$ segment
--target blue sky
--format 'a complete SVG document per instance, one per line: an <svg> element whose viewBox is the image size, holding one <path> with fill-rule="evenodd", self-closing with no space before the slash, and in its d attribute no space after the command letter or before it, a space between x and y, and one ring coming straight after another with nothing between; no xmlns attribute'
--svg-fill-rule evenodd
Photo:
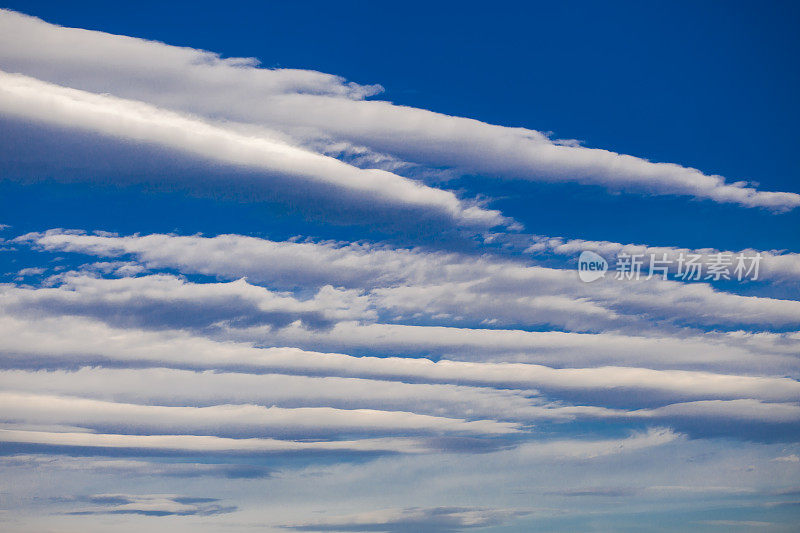
<svg viewBox="0 0 800 533"><path fill-rule="evenodd" d="M208 4L6 2L0 14L0 330L0 467L3 481L0 520L6 530L335 531L792 531L800 486L800 369L800 189L796 159L798 6L789 2L565 3L446 3L288 2ZM691 255L706 269L726 256L731 279L686 280L679 266ZM586 284L575 272L582 251L598 253L609 265L604 277ZM616 271L630 255L642 257L642 277L619 280ZM735 279L735 258L758 261L759 272ZM658 258L669 263L665 276L648 275Z"/></svg>

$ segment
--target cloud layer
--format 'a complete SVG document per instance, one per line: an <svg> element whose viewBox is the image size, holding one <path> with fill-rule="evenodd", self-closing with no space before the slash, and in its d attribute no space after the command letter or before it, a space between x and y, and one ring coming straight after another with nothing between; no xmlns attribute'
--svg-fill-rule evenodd
<svg viewBox="0 0 800 533"><path fill-rule="evenodd" d="M790 531L800 476L800 306L798 253L721 238L716 241L762 257L759 280L682 280L673 275L580 282L574 260L585 249L612 259L626 252L674 259L682 254L716 255L725 249L691 247L678 236L669 245L626 244L609 235L550 237L533 233L497 209L501 179L529 192L534 182L599 186L646 206L650 195L679 195L716 214L724 203L782 213L800 206L800 194L759 190L756 185L673 163L656 162L542 134L382 101L381 88L310 70L262 68L255 58L224 58L213 52L59 25L0 9L0 116L9 146L0 151L3 177L33 194L69 189L95 218L32 210L28 220L0 220L0 406L0 465L5 487L0 529L11 531L242 531L364 531L401 532L622 530L669 515L672 530L741 526ZM179 193L159 196L163 211L129 205L131 216L118 216L98 190L132 198L131 183ZM203 227L182 214L187 193L217 207L239 194L230 225L209 214ZM258 226L237 219L243 205L258 207ZM774 216L738 210L745 218Z"/></svg>

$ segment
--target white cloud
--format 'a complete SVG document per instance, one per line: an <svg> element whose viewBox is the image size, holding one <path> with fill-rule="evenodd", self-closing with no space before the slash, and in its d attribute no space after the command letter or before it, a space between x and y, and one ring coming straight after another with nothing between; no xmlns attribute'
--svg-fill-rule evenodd
<svg viewBox="0 0 800 533"><path fill-rule="evenodd" d="M301 319L313 325L325 324L342 320L364 319L373 320L376 316L367 299L356 290L341 290L328 286L320 287L311 298L299 299L290 293L273 291L247 283L244 279L226 283L190 283L175 276L163 274L113 279L103 279L81 273L68 272L47 279L47 286L36 289L1 287L0 299L8 309L37 309L43 312L96 316L110 321L114 319L135 321L137 314L139 320L149 324L157 322L164 325L207 326L219 321L241 321L247 324L256 323L286 324Z"/></svg>
<svg viewBox="0 0 800 533"><path fill-rule="evenodd" d="M462 359L554 363L574 365L619 363L652 365L671 368L689 365L704 368L764 368L768 365L777 371L791 367L791 355L780 346L781 336L749 347L743 335L696 334L670 335L654 332L644 335L484 329L375 323L379 313L385 315L401 305L411 310L427 307L429 315L439 306L456 305L447 301L449 294L462 303L479 299L467 291L445 293L408 287L410 294L402 299L403 290L378 289L365 293L355 289L337 289L323 285L311 298L299 299L290 293L272 291L240 280L228 283L190 283L178 277L163 274L115 279L103 279L71 272L49 278L47 286L41 288L0 286L0 300L6 312L21 316L40 315L69 315L93 317L111 325L204 330L212 326L219 336L274 346L288 345L314 350L367 350L401 354L434 352ZM479 301L488 303L482 308L477 302L471 306L489 316L497 316L489 310L513 305L513 301L503 305L505 290L496 291L484 280ZM573 301L565 297L555 298L556 302L537 303L540 297L532 297L532 305L544 313L559 309L558 303Z"/></svg>
<svg viewBox="0 0 800 533"><path fill-rule="evenodd" d="M257 283L277 283L290 287L331 284L335 286L368 287L397 284L406 281L417 283L446 276L458 279L470 279L483 275L494 263L485 259L469 260L457 254L432 253L414 249L396 249L365 243L355 243L299 241L275 241L240 235L220 235L213 238L159 234L139 236L115 236L89 235L73 230L50 230L43 233L31 233L18 237L15 242L30 242L48 250L85 253L106 257L134 254L144 263L153 267L177 267L184 272L194 272L234 279L242 277Z"/></svg>
<svg viewBox="0 0 800 533"><path fill-rule="evenodd" d="M111 514L134 514L150 516L188 516L192 515L207 516L232 512L236 510L236 506L222 506L216 498L195 497L166 494L97 494L75 500L93 505L89 507L84 507L68 513L78 515Z"/></svg>
<svg viewBox="0 0 800 533"><path fill-rule="evenodd" d="M321 407L284 408L273 406L267 407L249 404L229 404L200 407L145 405L113 402L82 398L9 392L0 392L0 401L4 406L2 418L32 424L66 423L89 428L121 427L156 433L169 431L180 434L218 435L231 434L253 436L293 435L297 436L322 435L333 435L346 432L381 433L448 433L500 435L520 432L521 427L515 423L480 420L470 421L397 411L383 411L372 409L357 409L349 410Z"/></svg>
<svg viewBox="0 0 800 533"><path fill-rule="evenodd" d="M706 525L741 528L751 528L770 527L776 524L772 522L746 520L703 520L695 523Z"/></svg>
<svg viewBox="0 0 800 533"><path fill-rule="evenodd" d="M349 515L333 516L315 520L285 524L281 527L302 531L350 531L395 533L412 532L423 532L430 533L459 531L472 528L482 528L499 525L516 517L527 515L527 511L455 507L442 507L438 508L422 508L386 509Z"/></svg>
<svg viewBox="0 0 800 533"><path fill-rule="evenodd" d="M366 324L353 321L343 321L323 330L308 328L297 322L282 328L264 326L225 328L223 338L272 345L290 345L309 350L326 351L356 351L360 353L405 354L435 354L466 361L525 362L575 367L585 365L640 365L655 368L737 369L749 372L770 368L774 373L795 372L791 352L796 346L796 338L777 335L773 338L765 337L761 346L747 346L747 335L691 334L677 336L660 334L638 335L615 333L581 333L557 331L537 331L463 328L447 326L424 326L378 323ZM787 342L786 353L781 350L780 341Z"/></svg>
<svg viewBox="0 0 800 533"><path fill-rule="evenodd" d="M709 284L653 281L580 283L574 270L544 267L519 251L544 255L548 266L567 264L581 250L676 254L693 250L503 233L458 254L380 244L291 239L282 242L243 236L130 235L54 230L2 241L60 254L30 264L30 250L21 247L16 283L0 284L0 439L7 449L42 452L0 457L9 499L1 513L7 528L141 531L141 515L156 516L178 532L254 526L265 531L300 530L448 531L508 524L524 514L569 517L570 525L602 527L609 513L692 512L731 502L746 504L795 495L798 464L796 429L800 414L797 355L800 342L798 301L773 297L800 278L798 254L764 250L760 283L725 291ZM256 61L87 30L62 28L0 9L0 114L44 137L60 135L130 146L208 171L189 178L166 172L169 188L198 190L234 174L223 186L258 187L257 200L290 188L323 198L321 209L332 213L339 203L394 218L397 212L435 217L473 228L511 222L482 204L432 186L462 172L485 180L468 182L477 190L496 178L583 183L652 194L677 194L781 211L800 205L800 194L764 192L696 170L555 141L534 130L502 127L367 99L381 90L313 71L259 68ZM704 525L759 527L762 522L707 520ZM146 180L111 161L119 180ZM66 251L94 255L85 265ZM220 499L202 497L211 482ZM32 275L56 274L33 286ZM235 522L221 515L236 510Z"/></svg>
<svg viewBox="0 0 800 533"><path fill-rule="evenodd" d="M76 457L61 455L39 454L15 454L0 457L0 464L7 472L14 468L29 471L63 471L74 475L89 472L95 475L110 475L154 477L173 477L177 478L212 477L245 478L266 477L273 473L271 469L255 465L219 464L188 462L180 462L174 463L133 459L117 459L105 457Z"/></svg>
<svg viewBox="0 0 800 533"><path fill-rule="evenodd" d="M17 272L18 280L25 277L39 275L45 273L46 269L39 267L31 267L27 268L23 268Z"/></svg>
<svg viewBox="0 0 800 533"><path fill-rule="evenodd" d="M29 425L46 426L49 421L71 423L88 427L114 424L114 412L130 426L160 428L209 428L217 431L298 433L307 432L323 433L344 427L365 432L391 432L412 431L494 433L513 432L515 425L493 423L484 419L528 422L585 419L648 419L677 420L690 418L788 423L800 420L800 405L793 403L769 403L751 399L709 400L673 403L654 408L630 410L550 401L532 392L484 387L410 383L352 378L190 371L162 368L128 369L82 368L75 371L38 371L4 370L0 374L0 398L8 398L7 419L12 412ZM97 403L76 401L78 397L104 401ZM480 423L462 424L458 419L480 420ZM32 401L19 405L20 399L29 397ZM147 410L147 406L174 406ZM54 407L41 409L42 401ZM411 412L434 416L412 416ZM216 409L196 406L223 406Z"/></svg>
<svg viewBox="0 0 800 533"><path fill-rule="evenodd" d="M222 126L140 102L107 95L100 95L47 83L25 76L0 71L0 112L14 116L54 125L76 128L131 140L153 143L193 154L197 156L283 176L329 184L361 195L368 200L435 210L465 224L491 227L505 221L497 212L463 204L453 193L433 188L386 171L375 169L358 169L338 160L290 145L275 134L252 131L238 131L229 125ZM264 176L264 183L269 184L270 176Z"/></svg>
<svg viewBox="0 0 800 533"><path fill-rule="evenodd" d="M10 11L0 12L0 68L32 75L48 81L98 93L106 93L202 115L220 117L286 131L313 144L325 138L340 144L344 141L435 167L451 166L466 172L508 178L589 183L661 194L679 194L754 207L787 210L800 205L800 194L759 191L741 182L728 183L721 176L704 174L699 170L669 163L657 163L610 151L551 141L545 134L529 129L500 127L473 120L377 101L367 101L362 98L377 91L377 87L348 84L338 77L309 71L259 69L253 59L221 59L212 53L104 33L60 27ZM476 210L469 214L486 222L487 214Z"/></svg>
<svg viewBox="0 0 800 533"><path fill-rule="evenodd" d="M602 279L590 284L579 283L573 270L521 266L513 270L499 271L483 278L461 283L440 282L436 284L382 288L374 291L381 305L391 309L402 316L440 316L462 321L469 320L473 322L491 317L490 325L507 324L546 324L580 330L623 329L638 331L672 325L701 327L706 326L754 325L761 327L800 327L800 303L795 300L739 295L718 290L705 283L683 283L675 281Z"/></svg>
<svg viewBox="0 0 800 533"><path fill-rule="evenodd" d="M404 438L376 438L372 439L325 441L297 441L262 438L245 438L239 439L202 435L143 435L53 432L0 429L0 441L25 444L37 444L59 446L114 448L135 448L161 450L174 450L204 452L237 452L250 453L336 451L345 452L377 452L422 453L432 450L419 440Z"/></svg>
<svg viewBox="0 0 800 533"><path fill-rule="evenodd" d="M514 453L527 458L557 458L573 460L583 460L636 451L666 444L675 441L683 436L665 428L652 428L643 433L636 433L624 439L586 440L573 439L526 443L516 449Z"/></svg>
<svg viewBox="0 0 800 533"><path fill-rule="evenodd" d="M75 28L60 27L20 13L3 9L0 13L0 25L3 45L0 49L3 66L19 72L26 68L31 70L31 75L59 83L59 76L75 76L72 82L77 82L83 70L85 83L113 83L114 78L109 76L93 76L91 71L102 65L130 77L131 89L152 91L157 80L169 80L169 87L178 88L187 84L204 84L228 91L233 101L247 94L306 93L359 99L381 91L381 87L376 85L367 86L350 83L338 76L306 70L255 68L259 61L254 58L222 58L214 53L185 47L169 46L159 42ZM96 92L112 92L108 86L98 86ZM162 92L166 97L170 92Z"/></svg>
<svg viewBox="0 0 800 533"><path fill-rule="evenodd" d="M794 253L748 249L736 251L729 251L710 248L694 249L666 246L651 246L643 244L625 244L607 241L594 241L579 239L572 239L566 240L561 238L543 237L538 236L533 239L534 243L525 250L530 254L550 253L577 257L583 250L592 250L608 258L614 257L621 253L626 253L630 255L639 254L644 256L645 265L649 264L650 256L654 253L656 260L662 260L665 253L673 272L677 267L677 262L680 255L699 254L706 260L711 256L719 253L735 255L742 254L747 257L752 257L759 253L761 257L759 262L758 279L774 281L791 281L800 279L800 254Z"/></svg>
<svg viewBox="0 0 800 533"><path fill-rule="evenodd" d="M732 325L753 324L762 327L800 325L800 303L792 300L738 295L720 291L704 283L684 283L654 279L616 281L608 279L589 284L579 282L574 271L540 267L524 262L488 256L475 257L452 253L429 252L418 249L395 249L364 243L272 241L237 235L223 235L212 238L156 234L141 236L106 236L81 234L72 231L52 230L20 236L14 242L33 244L47 250L86 253L106 257L132 254L150 268L177 268L186 273L200 273L230 279L245 277L252 282L291 288L331 285L372 291L374 304L400 317L443 317L449 320L476 323L492 319L491 325L546 324L580 330L617 329L639 332L678 325Z"/></svg>
<svg viewBox="0 0 800 533"><path fill-rule="evenodd" d="M800 421L800 404L794 403L766 403L751 399L739 399L726 401L710 400L681 403L663 406L655 409L647 409L633 412L628 416L637 416L659 418L675 418L704 416L719 419L746 420L779 423Z"/></svg>
<svg viewBox="0 0 800 533"><path fill-rule="evenodd" d="M537 364L468 362L442 359L436 362L423 358L373 357L356 357L343 354L312 352L294 348L256 348L249 343L221 342L175 330L152 331L130 328L112 328L100 322L69 317L27 319L5 316L0 322L0 349L9 361L22 361L34 355L38 360L91 363L98 361L110 361L203 369L244 369L306 374L319 374L397 380L518 387L524 389L546 388L570 391L584 390L603 391L639 390L684 399L723 399L752 398L770 401L794 401L800 394L800 382L787 377L725 374L702 371L670 370L613 366L590 368L554 368Z"/></svg>
<svg viewBox="0 0 800 533"><path fill-rule="evenodd" d="M279 374L250 374L239 372L205 371L199 372L166 368L109 368L85 367L74 371L56 370L0 370L0 390L102 399L126 403L178 405L254 404L267 406L298 407L326 406L347 409L371 408L389 411L408 411L432 415L459 418L495 418L505 420L529 420L541 417L570 418L570 411L547 405L532 391L439 384L430 384L325 376L310 376Z"/></svg>
<svg viewBox="0 0 800 533"><path fill-rule="evenodd" d="M602 515L613 521L619 512L651 513L669 508L677 513L699 512L710 506L751 503L796 486L797 466L770 461L788 447L786 443L770 444L724 440L657 437L663 430L654 429L649 437L647 432L612 437L592 436L556 439L566 450L562 455L554 447L525 455L517 448L479 454L451 453L390 455L367 461L329 463L322 461L298 467L283 467L272 476L247 479L213 479L214 491L209 493L209 478L127 476L123 478L100 469L75 470L60 461L31 468L10 468L3 462L6 481L16 487L32 487L39 500L71 494L125 493L144 494L174 493L215 496L240 507L233 519L238 524L254 525L265 531L281 531L271 525L304 523L330 516L351 515L391 508L401 501L404 507L456 507L465 505L464 499L476 498L482 507L493 509L523 509L558 525L564 524L559 517L568 517L569 523L592 524ZM9 515L39 530L67 526L95 532L95 520L82 529L83 522L64 521L64 516L49 522L41 507L26 503L9 510ZM626 494L612 498L589 497L578 500L557 494L586 488L627 488ZM227 525L219 522L176 520L182 531L211 531ZM209 460L251 463L261 460L257 455L228 454ZM134 532L136 524L115 520L116 529ZM161 464L177 465L166 457L158 457ZM46 487L39 483L44 475L53 482ZM582 449L571 447L574 440L586 446ZM51 456L55 459L72 460L71 456ZM652 446L635 446L649 441ZM111 461L101 456L93 460Z"/></svg>

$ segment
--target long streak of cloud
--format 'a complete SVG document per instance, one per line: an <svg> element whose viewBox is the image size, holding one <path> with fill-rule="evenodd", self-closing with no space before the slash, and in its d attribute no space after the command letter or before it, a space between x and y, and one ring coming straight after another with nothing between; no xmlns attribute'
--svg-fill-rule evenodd
<svg viewBox="0 0 800 533"><path fill-rule="evenodd" d="M56 26L6 9L0 15L0 68L24 73L56 83L99 93L107 93L206 116L214 116L287 131L297 136L350 142L431 166L451 166L469 173L541 181L573 181L661 194L676 194L751 207L763 207L779 211L790 210L800 205L800 195L790 192L759 191L743 182L728 183L723 177L673 163L659 163L607 150L583 147L571 142L554 142L541 132L523 128L509 128L364 98L379 91L378 86L359 86L330 75L302 70L258 68L257 61L249 58L223 59L209 52L98 32Z"/></svg>
<svg viewBox="0 0 800 533"><path fill-rule="evenodd" d="M287 144L276 136L254 133L248 134L198 118L158 108L146 103L54 85L27 76L0 71L0 113L60 127L69 127L140 142L145 142L183 151L202 158L295 178L328 184L363 195L367 198L397 205L431 209L451 217L460 223L482 226L494 226L505 221L497 212L463 204L453 193L428 186L383 170L356 168L336 159Z"/></svg>

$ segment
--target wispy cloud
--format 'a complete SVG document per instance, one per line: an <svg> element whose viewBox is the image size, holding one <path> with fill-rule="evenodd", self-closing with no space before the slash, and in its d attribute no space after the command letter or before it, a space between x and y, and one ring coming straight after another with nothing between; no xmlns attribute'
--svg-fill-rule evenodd
<svg viewBox="0 0 800 533"><path fill-rule="evenodd" d="M714 526L742 528L754 528L769 527L775 525L771 522L747 520L705 520L697 522L699 524Z"/></svg>
<svg viewBox="0 0 800 533"><path fill-rule="evenodd" d="M284 528L299 531L348 531L400 533L413 532L427 533L452 532L498 525L529 514L525 511L454 507L440 507L438 508L422 508L390 509L328 518L315 521L283 525Z"/></svg>
<svg viewBox="0 0 800 533"><path fill-rule="evenodd" d="M192 515L207 516L233 512L237 510L236 506L224 505L214 498L194 497L165 494L147 494L143 495L123 494L98 494L76 499L78 501L84 501L92 506L88 508L69 512L74 515L116 514L133 514L151 516L188 516Z"/></svg>
<svg viewBox="0 0 800 533"><path fill-rule="evenodd" d="M0 457L0 464L6 469L22 469L27 471L36 470L53 472L60 471L71 473L79 473L90 472L95 475L119 475L129 477L157 477L178 478L217 477L235 479L249 479L269 477L274 471L268 467L244 463L214 464L185 462L171 463L132 459L119 459L104 457L73 457L65 455L35 454L16 454Z"/></svg>

